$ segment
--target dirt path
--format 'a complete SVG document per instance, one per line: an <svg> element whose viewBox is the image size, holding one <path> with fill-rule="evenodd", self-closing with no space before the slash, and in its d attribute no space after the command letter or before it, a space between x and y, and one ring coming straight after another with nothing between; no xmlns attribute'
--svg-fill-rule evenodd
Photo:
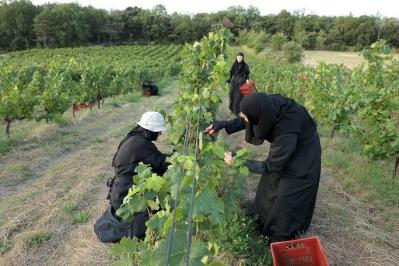
<svg viewBox="0 0 399 266"><path fill-rule="evenodd" d="M98 241L93 230L93 224L107 207L105 182L112 174L110 162L120 140L139 119L141 114L146 110L169 109L175 97L175 82L166 87L162 97L141 98L136 102L123 104L117 108L109 104L100 110L94 109L81 114L73 125L57 131L44 140L18 146L11 152L0 157L0 228L1 250L8 250L0 258L0 265L110 265L111 259L108 255L108 246ZM74 214L65 209L67 203L77 204L79 210L89 211L90 219L84 223L73 224ZM49 238L39 245L40 238L32 238L44 233L51 234Z"/></svg>

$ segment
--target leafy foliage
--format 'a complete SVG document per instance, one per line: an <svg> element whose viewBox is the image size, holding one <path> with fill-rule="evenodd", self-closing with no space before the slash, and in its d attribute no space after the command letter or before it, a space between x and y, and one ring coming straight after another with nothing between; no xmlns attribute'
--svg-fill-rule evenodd
<svg viewBox="0 0 399 266"><path fill-rule="evenodd" d="M332 128L331 138L337 129L349 133L351 137L358 139L363 146L364 151L371 159L392 159L398 162L399 146L399 120L398 116L399 104L399 63L391 60L390 51L385 41L381 40L371 45L369 49L364 50L363 55L367 61L367 65L362 65L351 70L342 65L328 64L322 63L315 67L296 65L273 65L262 63L253 66L253 76L260 90L270 93L278 93L293 98L306 107L319 123Z"/></svg>
<svg viewBox="0 0 399 266"><path fill-rule="evenodd" d="M88 48L49 50L32 50L28 52L9 54L3 62L0 71L0 118L6 122L6 131L9 135L11 122L15 120L31 119L51 121L60 121L62 116L74 103L87 102L97 103L99 108L105 98L128 93L137 90L144 79L161 79L172 74L176 75L180 70L178 64L178 54L180 46L138 46L102 49L94 47Z"/></svg>
<svg viewBox="0 0 399 266"><path fill-rule="evenodd" d="M209 125L220 101L217 90L223 86L228 67L225 61L227 55L225 51L230 33L224 29L206 36L199 42L185 46L182 52L182 64L180 78L179 96L174 106L174 111L168 119L172 125L169 134L169 141L176 145L177 151L171 158L171 165L162 177L152 173L150 168L142 164L137 167L135 171L137 175L133 177L135 185L130 190L117 214L126 220L131 220L135 211L147 211L150 216L147 226L146 239L142 242L125 240L119 244L121 250L129 248L134 255L129 257L130 263L135 263L141 265L162 265L166 263L169 241L171 246L170 265L182 265L186 256L190 253L189 260L190 265L203 265L211 262L217 251L213 243L205 243L201 237L212 229L225 225L231 212L229 206L238 200L242 190L244 178L244 174L248 174L248 169L243 165L247 150L238 151L233 168L227 169L224 163L224 148L209 137L202 134L197 134L197 125L201 132ZM187 222L189 218L190 198L193 184L192 177L196 179L192 217L194 226L192 236L187 236L188 232ZM192 238L192 243L189 251L186 246L187 237ZM196 142L199 148L198 160L195 160L195 152ZM127 259L117 253L113 253L125 261ZM184 142L189 143L185 149Z"/></svg>

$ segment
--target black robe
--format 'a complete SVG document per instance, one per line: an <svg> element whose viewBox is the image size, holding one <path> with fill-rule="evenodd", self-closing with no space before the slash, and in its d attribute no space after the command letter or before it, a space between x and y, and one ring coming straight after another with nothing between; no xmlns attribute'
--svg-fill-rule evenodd
<svg viewBox="0 0 399 266"><path fill-rule="evenodd" d="M144 240L146 229L145 223L149 218L147 211L134 213L134 218L132 222L125 222L119 217L116 214L129 190L133 185L133 177L135 174L134 170L140 162L150 165L153 172L162 176L167 169L168 163L165 162L167 155L161 153L152 142L157 138L158 134L137 126L121 141L115 154L112 163L115 170L115 176L110 183L110 191L107 198L110 200L110 206L107 210L97 221L95 225L95 231L99 239L104 242L114 242L119 240L123 237L137 237Z"/></svg>
<svg viewBox="0 0 399 266"><path fill-rule="evenodd" d="M216 129L224 128L229 134L246 129L246 140L250 143L257 145L266 140L271 143L270 150L266 161L247 161L246 165L251 172L262 174L253 204L253 210L258 213L263 233L267 235L271 242L290 240L308 229L313 215L320 177L321 161L321 149L315 123L304 108L292 100L278 95L268 95L260 93L256 93L244 97L241 106L241 110L249 119L250 124L246 124L242 118L238 117L232 120L216 122ZM251 120L257 123L252 125ZM265 115L255 113L260 112Z"/></svg>
<svg viewBox="0 0 399 266"><path fill-rule="evenodd" d="M241 63L235 62L232 66L230 70L230 77L228 81L230 84L229 101L230 99L229 106L230 111L237 115L241 111L239 110L241 99L242 101L243 96L240 91L240 86L244 84L249 78L250 70L249 71L249 66L243 60Z"/></svg>

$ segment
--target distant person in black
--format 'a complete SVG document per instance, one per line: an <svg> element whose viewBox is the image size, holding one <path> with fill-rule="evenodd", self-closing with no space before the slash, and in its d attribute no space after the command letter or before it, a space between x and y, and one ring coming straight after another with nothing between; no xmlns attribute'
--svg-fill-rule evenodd
<svg viewBox="0 0 399 266"><path fill-rule="evenodd" d="M229 104L229 108L231 112L232 112L236 115L238 115L240 111L239 109L241 100L242 100L243 96L240 91L240 86L249 81L249 77L250 71L249 66L245 63L244 59L244 55L241 51L236 55L236 59L230 70L230 77L227 81L230 85L229 100L230 100Z"/></svg>
<svg viewBox="0 0 399 266"><path fill-rule="evenodd" d="M256 145L262 144L265 140L271 143L270 150L266 161L258 161L250 160L245 163L250 171L262 175L257 189L256 196L251 208L258 214L262 233L268 236L271 242L290 240L306 231L310 224L313 215L319 183L321 164L321 147L315 123L304 107L298 104L293 100L279 95L269 95L262 93L254 93L244 97L240 105L241 116L229 121L216 121L205 130L209 135L224 128L228 134L240 131L245 129L245 140L249 143ZM231 153L225 153L225 161L228 165L232 165L234 159Z"/></svg>
<svg viewBox="0 0 399 266"><path fill-rule="evenodd" d="M115 214L120 207L130 188L134 185L133 182L134 171L137 166L141 162L150 166L153 172L159 175L163 175L169 165L166 161L167 155L161 153L153 143L166 128L165 120L159 112L145 112L140 121L136 127L131 130L121 142L113 158L112 165L115 171L115 176L109 185L110 189L108 197L110 201L110 206L104 214L96 223L95 230L100 240L104 242L114 242L119 240L123 237L137 237L144 240L146 229L145 222L149 219L147 211L139 212L134 214L133 222L125 222Z"/></svg>

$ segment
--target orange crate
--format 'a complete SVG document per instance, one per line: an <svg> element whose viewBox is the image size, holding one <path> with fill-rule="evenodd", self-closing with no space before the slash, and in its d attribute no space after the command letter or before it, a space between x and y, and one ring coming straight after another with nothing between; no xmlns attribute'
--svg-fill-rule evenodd
<svg viewBox="0 0 399 266"><path fill-rule="evenodd" d="M307 238L289 241L280 242L276 242L271 244L271 250L274 264L272 265L277 266L329 266L329 263L326 257L322 246L318 237L311 237Z"/></svg>

